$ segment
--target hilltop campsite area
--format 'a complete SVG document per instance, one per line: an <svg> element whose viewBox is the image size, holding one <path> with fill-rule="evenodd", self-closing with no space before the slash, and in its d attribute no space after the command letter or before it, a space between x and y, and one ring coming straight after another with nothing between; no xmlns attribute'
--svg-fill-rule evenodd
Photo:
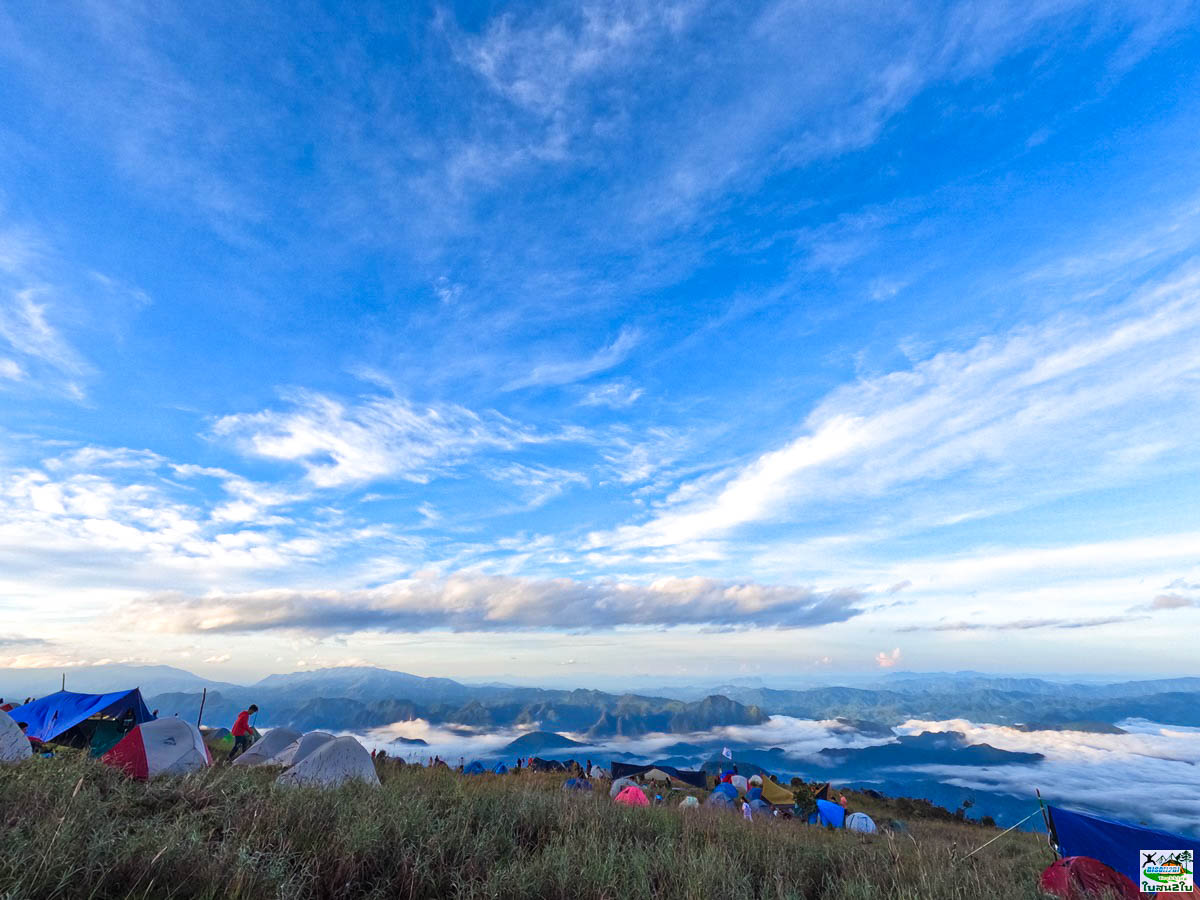
<svg viewBox="0 0 1200 900"><path fill-rule="evenodd" d="M446 769L406 766L396 760L377 760L380 787L352 782L331 790L278 788L276 768L219 766L142 783L79 753L49 759L33 759L6 772L0 808L7 829L0 871L5 897L360 898L721 898L1038 898L1037 875L1053 857L1043 837L1018 831L962 864L962 854L1000 833L995 829L939 818L907 817L905 830L869 835L786 822L746 821L736 813L671 805L631 808L610 802L607 790L564 792L562 774L537 773L467 776ZM850 804L887 823L901 814L897 803L851 793Z"/></svg>
<svg viewBox="0 0 1200 900"><path fill-rule="evenodd" d="M156 717L136 689L100 694L61 692L0 709L0 759L5 777L0 802L6 849L0 857L0 896L7 898L379 897L708 898L1030 898L1052 896L1073 900L1136 899L1136 847L1153 845L1195 854L1193 840L1033 802L1026 818L1001 831L989 818L974 821L929 802L774 775L726 750L705 769L683 770L668 763L545 759L531 753L587 747L555 732L528 732L505 749L522 751L515 760L463 761L453 767L436 755L410 762L365 746L353 735L275 727L260 734L248 724L253 704L231 729L198 727L177 716ZM1016 828L1043 814L1052 839Z"/></svg>

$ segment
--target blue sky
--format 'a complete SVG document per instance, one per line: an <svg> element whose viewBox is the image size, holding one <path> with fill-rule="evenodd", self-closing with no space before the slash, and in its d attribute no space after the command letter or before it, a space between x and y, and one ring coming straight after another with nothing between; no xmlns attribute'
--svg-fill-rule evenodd
<svg viewBox="0 0 1200 900"><path fill-rule="evenodd" d="M902 668L1156 675L1194 670L1194 648L1177 639L1200 625L1197 414L1200 410L1200 12L1194 3L989 2L901 5L796 2L694 3L371 5L267 4L229 11L125 2L0 12L0 604L6 623L0 663L54 666L116 659L165 661L228 679L351 661L461 677L599 684L624 679L829 678Z"/></svg>

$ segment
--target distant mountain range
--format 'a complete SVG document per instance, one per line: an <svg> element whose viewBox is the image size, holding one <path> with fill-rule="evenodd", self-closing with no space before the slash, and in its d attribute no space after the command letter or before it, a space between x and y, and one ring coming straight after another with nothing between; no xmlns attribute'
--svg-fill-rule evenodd
<svg viewBox="0 0 1200 900"><path fill-rule="evenodd" d="M724 726L762 724L771 714L838 721L834 727L872 737L887 737L893 727L911 719L942 720L956 718L1022 727L1116 732L1119 721L1142 717L1173 725L1200 726L1200 677L1105 683L1070 683L1037 678L992 676L976 673L895 673L867 687L826 686L794 690L773 689L757 683L735 683L701 694L686 690L687 697L608 693L591 690L557 690L499 684L469 685L447 678L428 678L373 667L343 667L269 676L250 686L210 681L173 666L106 666L67 669L67 689L94 692L140 686L151 708L193 719L199 713L201 689L208 688L204 717L206 722L228 722L251 701L260 706L259 725L351 730L420 719L436 724L482 729L522 727L579 734L587 738L632 737L654 732L686 734ZM59 689L61 673L43 669L11 669L0 671L0 697L38 696Z"/></svg>

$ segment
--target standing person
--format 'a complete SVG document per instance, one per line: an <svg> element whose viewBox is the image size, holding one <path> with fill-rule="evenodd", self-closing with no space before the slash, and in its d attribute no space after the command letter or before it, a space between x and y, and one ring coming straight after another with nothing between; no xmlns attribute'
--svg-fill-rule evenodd
<svg viewBox="0 0 1200 900"><path fill-rule="evenodd" d="M230 732L234 738L234 745L228 757L228 761L232 762L235 758L251 746L252 730L249 722L250 716L258 712L258 707L252 703L248 708L240 711Z"/></svg>

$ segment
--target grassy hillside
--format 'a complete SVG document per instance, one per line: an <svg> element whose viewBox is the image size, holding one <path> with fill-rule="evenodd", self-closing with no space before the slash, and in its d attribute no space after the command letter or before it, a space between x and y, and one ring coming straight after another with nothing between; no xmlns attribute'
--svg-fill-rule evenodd
<svg viewBox="0 0 1200 900"><path fill-rule="evenodd" d="M996 898L1037 898L1036 875L1052 858L1040 838L1015 832L963 863L958 857L999 833L983 826L911 817L922 812L909 803L908 834L866 836L780 821L747 822L734 814L671 807L628 809L611 804L606 795L565 795L557 777L529 775L467 778L448 772L381 765L382 789L357 786L331 791L277 789L271 771L216 768L196 776L136 784L101 764L79 759L36 760L3 771L0 818L4 825L0 869L0 896L7 898L328 898L725 898ZM901 806L852 794L852 805L884 823L897 816Z"/></svg>

